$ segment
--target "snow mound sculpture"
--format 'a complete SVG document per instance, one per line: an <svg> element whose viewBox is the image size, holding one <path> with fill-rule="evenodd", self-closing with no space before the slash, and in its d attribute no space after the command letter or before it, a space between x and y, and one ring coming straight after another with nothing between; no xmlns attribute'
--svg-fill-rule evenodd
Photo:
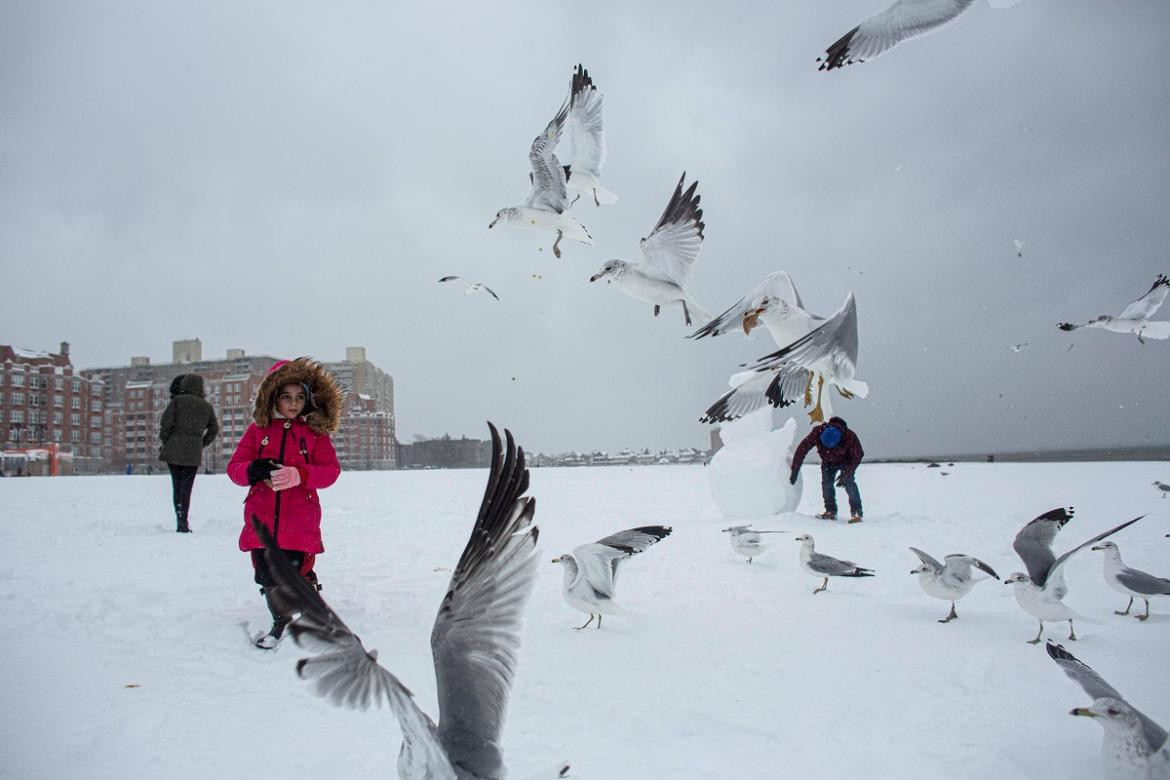
<svg viewBox="0 0 1170 780"><path fill-rule="evenodd" d="M788 482L792 456L797 439L797 421L790 417L779 430L772 430L772 408L765 407L738 420L723 424L719 433L724 445L712 458L708 466L709 485L714 502L726 518L747 519L764 517L795 510L801 499L803 483L799 475L795 486Z"/></svg>

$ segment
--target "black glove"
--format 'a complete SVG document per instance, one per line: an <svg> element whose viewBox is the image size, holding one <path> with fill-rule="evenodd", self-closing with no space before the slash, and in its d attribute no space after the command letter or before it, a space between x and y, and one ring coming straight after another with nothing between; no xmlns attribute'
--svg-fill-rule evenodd
<svg viewBox="0 0 1170 780"><path fill-rule="evenodd" d="M277 461L269 458L263 458L252 461L249 465L247 474L249 485L254 485L270 478L272 472L282 467Z"/></svg>
<svg viewBox="0 0 1170 780"><path fill-rule="evenodd" d="M839 474L836 480L836 486L844 488L850 476L843 472Z"/></svg>
<svg viewBox="0 0 1170 780"><path fill-rule="evenodd" d="M790 472L789 480L790 484L795 485L797 480L798 474L798 469L792 468Z"/></svg>

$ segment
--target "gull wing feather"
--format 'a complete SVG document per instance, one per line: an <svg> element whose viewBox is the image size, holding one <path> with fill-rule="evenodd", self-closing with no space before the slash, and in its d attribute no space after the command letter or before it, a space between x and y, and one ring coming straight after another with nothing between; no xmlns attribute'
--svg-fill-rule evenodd
<svg viewBox="0 0 1170 780"><path fill-rule="evenodd" d="M701 249L705 224L702 220L703 210L699 207L700 197L696 192L699 181L693 181L684 192L683 187L686 175L685 170L652 233L641 240L640 247L646 262L638 269L650 276L673 282L685 290L690 285L694 265Z"/></svg>
<svg viewBox="0 0 1170 780"><path fill-rule="evenodd" d="M909 549L914 553L915 553L922 563L932 568L936 574L941 574L945 567L937 560L925 552L911 546Z"/></svg>
<svg viewBox="0 0 1170 780"><path fill-rule="evenodd" d="M828 47L819 70L831 70L876 57L903 41L931 32L953 20L972 5L975 0L897 0L883 11L871 16Z"/></svg>
<svg viewBox="0 0 1170 780"><path fill-rule="evenodd" d="M320 654L298 660L296 670L301 678L315 680L314 691L337 706L366 710L373 704L379 706L386 702L398 721L403 737L403 745L399 763L413 770L416 776L434 777L438 780L455 780L456 776L433 722L416 704L411 693L394 675L377 663L375 651L366 651L360 640L291 564L259 520L253 516L252 526L265 547L269 569L287 598L289 609L298 615L288 628L297 644Z"/></svg>
<svg viewBox="0 0 1170 780"><path fill-rule="evenodd" d="M1043 587L1055 560L1052 545L1057 533L1074 516L1074 509L1061 507L1049 511L1033 519L1018 532L1013 542L1013 548L1024 563L1032 583L1038 587Z"/></svg>
<svg viewBox="0 0 1170 780"><path fill-rule="evenodd" d="M1052 564L1048 571L1047 579L1043 586L1045 590L1054 590L1058 599L1063 597L1067 591L1063 578L1062 570L1064 565L1073 554L1102 540L1142 519L1145 514L1119 525L1092 538L1059 556Z"/></svg>
<svg viewBox="0 0 1170 780"><path fill-rule="evenodd" d="M571 144L569 160L570 169L600 177L602 166L607 158L603 130L603 95L596 88L587 70L578 64L572 77L569 108L567 118L568 137Z"/></svg>
<svg viewBox="0 0 1170 780"><path fill-rule="evenodd" d="M722 313L691 334L687 338L699 339L709 336L713 337L735 330L741 330L743 318L754 305L765 296L777 298L782 304L803 308L803 303L790 275L784 271L777 271L768 275L746 295Z"/></svg>
<svg viewBox="0 0 1170 780"><path fill-rule="evenodd" d="M1151 288L1141 297L1133 302L1118 316L1123 319L1145 320L1154 314L1161 306L1170 292L1170 280L1165 275L1159 274Z"/></svg>
<svg viewBox="0 0 1170 780"><path fill-rule="evenodd" d="M1125 567L1117 574L1117 579L1120 583L1133 592L1148 595L1170 595L1170 579L1158 577L1140 570Z"/></svg>
<svg viewBox="0 0 1170 780"><path fill-rule="evenodd" d="M837 385L851 383L856 369L858 351L857 318L855 298L850 293L841 309L809 333L777 351L759 359L748 367L757 371L770 371L783 364L790 364L801 369L824 371L827 367ZM768 390L780 399L792 402L791 396L785 397L779 395L781 388ZM782 370L773 381L773 385L777 385L784 375ZM855 391L858 395L865 396L857 387Z"/></svg>
<svg viewBox="0 0 1170 780"><path fill-rule="evenodd" d="M570 104L566 101L546 127L532 142L529 153L529 158L532 169L530 176L532 189L524 205L530 208L553 211L559 214L566 210L568 206L565 170L554 152L560 140Z"/></svg>
<svg viewBox="0 0 1170 780"><path fill-rule="evenodd" d="M489 423L492 441L492 457L488 483L471 535L458 563L440 607L431 636L440 712L438 735L454 766L474 777L500 777L504 769L499 741L517 663L522 615L535 578L538 528L532 525L536 499L524 496L530 481L523 450L516 446L510 431L505 430L506 443L502 446L498 431Z"/></svg>
<svg viewBox="0 0 1170 780"><path fill-rule="evenodd" d="M573 552L589 582L611 598L616 582L618 565L621 560L642 552L671 533L673 528L661 526L645 526L617 532L593 543L579 546Z"/></svg>
<svg viewBox="0 0 1170 780"><path fill-rule="evenodd" d="M819 573L829 576L834 576L852 573L859 568L856 564L850 561L838 559L818 552L812 552L808 561L808 567Z"/></svg>
<svg viewBox="0 0 1170 780"><path fill-rule="evenodd" d="M993 578L999 580L999 575L987 564L976 557L960 554L950 554L945 557L947 569L954 568L963 579L970 579L972 575L971 568L973 567L979 569Z"/></svg>
<svg viewBox="0 0 1170 780"><path fill-rule="evenodd" d="M803 394L808 385L810 371L791 364L782 364L771 372L754 372L746 379L719 399L706 410L700 421L709 423L735 420L761 408L766 404L779 408L787 407Z"/></svg>
<svg viewBox="0 0 1170 780"><path fill-rule="evenodd" d="M1093 701L1100 698L1112 698L1125 702L1135 711L1142 723L1144 736L1152 751L1157 751L1166 741L1168 732L1131 704L1114 688L1089 666L1075 657L1062 646L1049 641L1046 646L1049 655L1068 677L1078 684Z"/></svg>

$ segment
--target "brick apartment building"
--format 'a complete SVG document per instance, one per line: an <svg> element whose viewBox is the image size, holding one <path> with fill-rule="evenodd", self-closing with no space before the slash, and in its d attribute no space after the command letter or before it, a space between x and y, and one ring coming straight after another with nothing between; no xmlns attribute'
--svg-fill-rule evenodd
<svg viewBox="0 0 1170 780"><path fill-rule="evenodd" d="M43 459L51 452L62 473L95 471L101 468L105 449L104 386L100 378L87 377L75 372L70 359L68 342L61 342L58 354L0 345L0 445L8 456L4 458L6 472L8 462ZM16 473L24 473L22 464Z"/></svg>
<svg viewBox="0 0 1170 780"><path fill-rule="evenodd" d="M249 356L241 349L229 349L223 359L203 359L200 340L188 339L174 342L172 363L152 364L147 357L132 357L129 366L87 369L84 374L103 384L106 403L104 421L109 443L105 454L112 470L142 472L163 467L157 459L159 422L169 400L169 384L179 374L198 373L204 378L206 398L214 408L221 427L219 438L204 451L204 467L213 472L222 472L252 418L254 397L269 368L278 360L271 355ZM364 347L349 347L344 361L324 363L346 393L339 432L332 437L343 469L389 469L397 466L392 377L366 359Z"/></svg>

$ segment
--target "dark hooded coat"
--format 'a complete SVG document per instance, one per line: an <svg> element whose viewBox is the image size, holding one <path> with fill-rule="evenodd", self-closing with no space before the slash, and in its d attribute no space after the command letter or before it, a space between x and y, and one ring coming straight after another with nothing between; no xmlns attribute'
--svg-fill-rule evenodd
<svg viewBox="0 0 1170 780"><path fill-rule="evenodd" d="M162 443L159 459L169 464L196 467L202 463L202 451L218 436L219 426L213 407L204 397L204 379L196 374L187 374L180 378L177 391L164 411L160 423L159 436Z"/></svg>
<svg viewBox="0 0 1170 780"><path fill-rule="evenodd" d="M245 432L227 468L228 477L237 484L249 487L243 514L244 523L239 542L240 550L260 549L264 546L251 527L248 519L255 514L273 536L280 548L317 554L324 550L320 530L321 508L317 491L333 484L340 474L340 467L329 434L339 428L343 397L335 380L322 365L306 357L275 364L258 390L254 410L254 421ZM297 467L302 483L277 493L265 481L248 486L248 466L258 458L273 459L285 466ZM276 412L276 397L281 387L291 382L306 388L306 405L301 416L288 421Z"/></svg>
<svg viewBox="0 0 1170 780"><path fill-rule="evenodd" d="M811 431L798 445L793 456L792 469L799 469L810 449L815 445L822 464L841 467L844 477L852 476L864 456L864 452L858 438L848 426L845 420L839 417L832 417L828 422L814 427ZM842 431L842 439L834 448L825 447L820 440L821 432L830 425L837 427Z"/></svg>

